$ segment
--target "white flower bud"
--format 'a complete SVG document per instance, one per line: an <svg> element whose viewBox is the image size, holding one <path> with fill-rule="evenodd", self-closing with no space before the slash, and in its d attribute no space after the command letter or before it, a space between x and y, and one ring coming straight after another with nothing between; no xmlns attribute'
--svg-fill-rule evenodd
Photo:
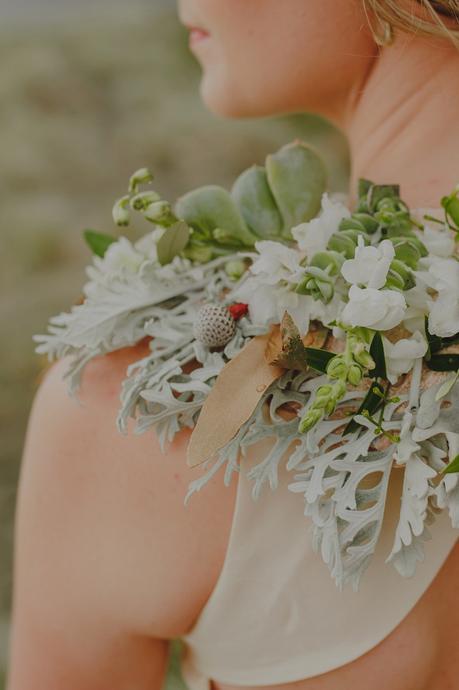
<svg viewBox="0 0 459 690"><path fill-rule="evenodd" d="M151 172L146 168L141 168L134 173L131 177L129 181L129 193L137 193L139 184L147 184L153 180L153 176Z"/></svg>
<svg viewBox="0 0 459 690"><path fill-rule="evenodd" d="M125 196L120 199L116 201L113 207L112 212L112 216L114 221L117 226L125 226L129 225L130 215L128 206L129 202L129 196Z"/></svg>

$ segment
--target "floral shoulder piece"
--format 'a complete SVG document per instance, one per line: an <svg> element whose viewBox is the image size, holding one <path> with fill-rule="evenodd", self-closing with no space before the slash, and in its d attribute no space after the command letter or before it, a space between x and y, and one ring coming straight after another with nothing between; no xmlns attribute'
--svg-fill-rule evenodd
<svg viewBox="0 0 459 690"><path fill-rule="evenodd" d="M93 254L81 300L67 312L51 317L46 335L35 335L36 351L53 359L69 354L71 363L65 374L70 395L77 396L82 369L92 357L135 344L149 335L149 355L129 365L121 392L117 428L126 434L128 418L136 419L135 434L155 429L163 451L181 428L192 428L186 461L192 466L203 463L207 472L190 483L185 502L220 469L227 485L249 446L267 437L274 438L269 454L250 470L254 500L266 487L277 488L279 462L293 472L289 490L304 494L306 515L312 520L314 547L322 554L338 587L350 582L356 590L378 542L391 472L404 471L400 517L388 559L403 576L411 576L423 554L423 541L429 538L428 526L442 509L448 511L453 527L459 528L459 187L441 199L437 209L409 209L402 199L398 185L359 180L356 206L352 211L341 196L327 193L327 171L317 151L297 140L267 157L264 166L253 166L239 175L230 191L213 184L193 190L172 205L152 189L152 176L146 168L136 172L129 181L128 193L116 202L112 213L117 226L128 227L132 214L139 214L154 227L139 239L87 231L83 234Z"/></svg>

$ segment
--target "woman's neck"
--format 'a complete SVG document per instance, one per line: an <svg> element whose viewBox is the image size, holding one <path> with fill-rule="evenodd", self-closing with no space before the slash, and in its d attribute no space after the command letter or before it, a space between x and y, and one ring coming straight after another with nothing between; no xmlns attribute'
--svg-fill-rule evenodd
<svg viewBox="0 0 459 690"><path fill-rule="evenodd" d="M441 196L450 192L459 181L459 51L445 40L399 35L389 48L382 49L365 78L351 96L347 106L347 113L342 124L350 143L352 165L350 187L351 201L355 199L357 178L365 177L379 183L400 183L402 197L411 206L438 206Z"/></svg>

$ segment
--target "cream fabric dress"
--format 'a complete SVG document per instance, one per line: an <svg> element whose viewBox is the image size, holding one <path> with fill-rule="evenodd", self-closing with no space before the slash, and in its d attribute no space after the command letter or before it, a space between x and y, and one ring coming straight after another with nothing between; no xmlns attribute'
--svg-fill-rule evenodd
<svg viewBox="0 0 459 690"><path fill-rule="evenodd" d="M242 459L233 520L225 560L216 586L191 631L183 636L182 675L191 690L210 690L210 679L234 685L266 685L296 681L330 671L355 659L375 646L397 626L417 602L438 572L458 538L459 531L453 528L445 510L429 529L433 538L425 544L426 557L412 578L402 578L385 559L391 550L395 528L398 520L404 469L393 469L381 536L371 564L364 574L357 594L350 586L338 590L320 556L311 547L310 518L303 515L304 496L287 490L295 471L288 471L283 462L279 468L279 485L273 493L267 486L256 501L251 496L252 483L244 474L263 457L273 439L265 439L249 449Z"/></svg>

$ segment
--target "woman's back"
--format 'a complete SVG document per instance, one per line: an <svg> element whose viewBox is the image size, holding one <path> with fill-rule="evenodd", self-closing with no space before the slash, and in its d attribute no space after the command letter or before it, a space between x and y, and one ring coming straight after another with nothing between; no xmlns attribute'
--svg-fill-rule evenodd
<svg viewBox="0 0 459 690"><path fill-rule="evenodd" d="M238 479L227 488L217 475L200 495L184 508L183 501L187 485L200 470L187 467L185 455L189 432L182 432L165 457L161 454L154 434L120 436L114 424L120 384L128 364L142 355L144 344L93 360L84 374L81 399L86 407L80 408L69 398L61 378L66 360L54 365L37 393L27 438L17 524L20 548L17 554L17 588L21 595L15 603L14 648L9 690L36 690L104 688L160 688L167 660L167 640L185 635L194 628L219 581L233 524ZM459 628L459 612L456 605L455 585L459 572L459 550L456 546L430 588L404 620L383 642L353 662L317 677L273 687L324 690L367 688L369 680L376 690L453 688L458 664L452 647ZM252 645L256 654L263 651L263 639L251 639L247 629L240 629L240 647ZM280 658L289 664L289 649L283 648L282 631L266 630L269 639L278 634ZM300 497L278 490L266 498L270 501L294 501ZM192 690L209 688L209 680L198 669ZM219 619L214 639L225 639L225 618ZM305 539L296 546L298 558L303 553L308 537L303 523ZM214 682L214 688L233 690L233 686ZM349 620L349 636L359 634ZM307 611L297 611L296 615L308 617ZM262 622L263 609L257 610Z"/></svg>

